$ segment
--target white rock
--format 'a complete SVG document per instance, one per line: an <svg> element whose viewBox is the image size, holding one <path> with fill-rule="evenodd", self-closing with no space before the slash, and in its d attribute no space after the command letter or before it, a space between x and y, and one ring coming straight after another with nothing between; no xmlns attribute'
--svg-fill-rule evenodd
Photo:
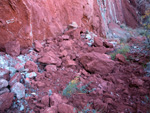
<svg viewBox="0 0 150 113"><path fill-rule="evenodd" d="M11 92L15 93L18 99L20 99L24 97L25 97L25 86L22 84L18 82L17 82L12 86L11 91Z"/></svg>

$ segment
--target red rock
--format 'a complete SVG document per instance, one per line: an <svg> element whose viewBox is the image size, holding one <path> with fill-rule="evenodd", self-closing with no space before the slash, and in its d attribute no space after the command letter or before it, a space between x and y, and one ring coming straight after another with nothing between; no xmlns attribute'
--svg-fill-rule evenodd
<svg viewBox="0 0 150 113"><path fill-rule="evenodd" d="M66 65L69 66L75 66L76 64L76 62L72 60L68 59L66 61Z"/></svg>
<svg viewBox="0 0 150 113"><path fill-rule="evenodd" d="M41 56L38 60L40 62L46 64L53 64L59 66L60 66L62 61L61 60L57 55L54 54L56 53L54 53L50 51L51 52L43 53L45 54Z"/></svg>
<svg viewBox="0 0 150 113"><path fill-rule="evenodd" d="M49 107L49 103L50 105L49 101L50 99L49 100L49 95L45 95L47 96L43 96L41 100L41 103L46 106Z"/></svg>
<svg viewBox="0 0 150 113"><path fill-rule="evenodd" d="M94 44L93 45L97 47L103 47L103 40L99 37L95 37L94 40Z"/></svg>
<svg viewBox="0 0 150 113"><path fill-rule="evenodd" d="M18 82L16 82L11 88L11 92L15 93L18 99L20 99L24 97L25 97L25 89L24 85Z"/></svg>
<svg viewBox="0 0 150 113"><path fill-rule="evenodd" d="M137 87L143 86L144 82L143 80L136 78L135 77L132 81L132 85L134 85L139 86Z"/></svg>
<svg viewBox="0 0 150 113"><path fill-rule="evenodd" d="M50 98L50 106L57 106L59 104L63 103L63 101L60 95L59 95L55 93L51 95Z"/></svg>
<svg viewBox="0 0 150 113"><path fill-rule="evenodd" d="M106 41L104 41L103 44L106 48L113 48L113 44Z"/></svg>
<svg viewBox="0 0 150 113"><path fill-rule="evenodd" d="M53 107L47 108L45 109L43 113L58 113L57 108L56 106L51 106Z"/></svg>
<svg viewBox="0 0 150 113"><path fill-rule="evenodd" d="M1 95L0 96L0 112L4 112L4 110L5 110L9 108L10 108L11 104L12 105L14 94L12 93L5 93Z"/></svg>
<svg viewBox="0 0 150 113"><path fill-rule="evenodd" d="M40 52L43 48L42 44L38 41L36 41L38 40L34 41L34 47L36 51Z"/></svg>
<svg viewBox="0 0 150 113"><path fill-rule="evenodd" d="M98 73L102 75L105 75L109 73L113 70L115 63L115 62L110 59L109 58L106 54L102 54L94 52L89 52L91 53L87 53L83 55L81 55L80 60L81 64L83 65L86 70L92 73Z"/></svg>
<svg viewBox="0 0 150 113"><path fill-rule="evenodd" d="M16 56L20 55L20 45L19 41L11 41L5 44L6 53L11 55L12 56Z"/></svg>
<svg viewBox="0 0 150 113"><path fill-rule="evenodd" d="M72 49L73 45L73 40L65 40L67 41L63 41L60 43L60 47L63 47L65 49Z"/></svg>
<svg viewBox="0 0 150 113"><path fill-rule="evenodd" d="M70 37L67 35L63 35L60 37L64 40L69 40Z"/></svg>
<svg viewBox="0 0 150 113"><path fill-rule="evenodd" d="M28 61L26 62L24 67L26 68L24 69L28 69L28 72L37 72L38 71L38 67L37 64L32 61Z"/></svg>
<svg viewBox="0 0 150 113"><path fill-rule="evenodd" d="M20 82L20 81L22 77L20 73L15 73L17 74L13 75L14 76L10 79L9 84L11 86L13 86L16 82Z"/></svg>
<svg viewBox="0 0 150 113"><path fill-rule="evenodd" d="M47 70L45 71L49 73L57 71L57 67L54 65L48 65L44 68Z"/></svg>
<svg viewBox="0 0 150 113"><path fill-rule="evenodd" d="M117 54L116 57L117 60L122 62L125 63L126 61L125 57L121 54Z"/></svg>
<svg viewBox="0 0 150 113"><path fill-rule="evenodd" d="M63 103L61 104L59 104L58 107L58 112L61 113L76 113L78 112L74 111L74 107L70 105Z"/></svg>

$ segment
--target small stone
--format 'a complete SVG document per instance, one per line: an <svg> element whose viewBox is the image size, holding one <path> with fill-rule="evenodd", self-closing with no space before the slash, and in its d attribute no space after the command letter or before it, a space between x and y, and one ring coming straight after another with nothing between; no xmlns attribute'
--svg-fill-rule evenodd
<svg viewBox="0 0 150 113"><path fill-rule="evenodd" d="M6 53L11 55L12 56L16 56L20 55L20 45L19 41L11 41L5 44Z"/></svg>
<svg viewBox="0 0 150 113"><path fill-rule="evenodd" d="M22 77L20 73L17 73L10 79L9 84L11 86L13 86L16 82L20 82L20 81Z"/></svg>
<svg viewBox="0 0 150 113"><path fill-rule="evenodd" d="M13 99L14 95L13 93L5 93L1 95L0 96L0 111L2 111L4 113L3 111L9 108L12 104Z"/></svg>
<svg viewBox="0 0 150 113"><path fill-rule="evenodd" d="M0 95L4 93L8 93L9 91L9 89L8 88L4 88L0 90Z"/></svg>
<svg viewBox="0 0 150 113"><path fill-rule="evenodd" d="M27 73L26 76L26 78L32 78L37 76L38 75L34 72L30 72L32 73Z"/></svg>
<svg viewBox="0 0 150 113"><path fill-rule="evenodd" d="M8 86L8 81L4 79L0 79L0 89L4 88Z"/></svg>
<svg viewBox="0 0 150 113"><path fill-rule="evenodd" d="M20 99L24 97L25 97L25 89L24 85L18 82L16 82L11 88L11 92L15 93L18 99Z"/></svg>

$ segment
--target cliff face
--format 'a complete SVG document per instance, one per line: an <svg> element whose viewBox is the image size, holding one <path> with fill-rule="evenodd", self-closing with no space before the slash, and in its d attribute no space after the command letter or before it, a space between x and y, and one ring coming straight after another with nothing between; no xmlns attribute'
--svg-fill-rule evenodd
<svg viewBox="0 0 150 113"><path fill-rule="evenodd" d="M136 0L118 0L104 0L63 0L59 1L53 0L45 0L41 1L37 0L1 0L0 3L0 48L3 48L5 43L9 41L15 40L19 40L20 43L22 47L27 47L31 45L32 45L33 40L40 40L45 39L51 37L55 37L63 33L66 29L68 24L75 22L80 26L85 27L87 30L92 31L98 35L104 36L108 36L107 35L109 31L109 23L115 23L119 24L124 23L129 26L135 28L138 26L138 15L136 12L138 11L137 2L134 1Z"/></svg>

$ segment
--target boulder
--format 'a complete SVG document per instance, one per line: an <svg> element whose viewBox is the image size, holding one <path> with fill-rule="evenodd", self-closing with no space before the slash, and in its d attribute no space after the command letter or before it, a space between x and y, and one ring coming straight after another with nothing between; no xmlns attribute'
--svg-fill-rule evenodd
<svg viewBox="0 0 150 113"><path fill-rule="evenodd" d="M18 99L20 99L24 97L25 97L25 86L22 84L18 82L16 82L11 88L11 92L15 93Z"/></svg>
<svg viewBox="0 0 150 113"><path fill-rule="evenodd" d="M25 69L28 69L28 72L37 72L38 71L38 67L37 64L32 61L27 61L25 64Z"/></svg>
<svg viewBox="0 0 150 113"><path fill-rule="evenodd" d="M8 109L8 107L9 109L12 104L14 95L13 93L5 93L1 95L0 96L0 112L3 112L4 113L4 110Z"/></svg>
<svg viewBox="0 0 150 113"><path fill-rule="evenodd" d="M38 40L34 41L34 47L36 51L40 52L43 48L42 44L38 41L36 41Z"/></svg>
<svg viewBox="0 0 150 113"><path fill-rule="evenodd" d="M41 100L41 103L46 106L49 107L49 95L45 95L47 96L43 96Z"/></svg>
<svg viewBox="0 0 150 113"><path fill-rule="evenodd" d="M99 37L94 37L94 44L93 45L97 47L103 47L103 40Z"/></svg>
<svg viewBox="0 0 150 113"><path fill-rule="evenodd" d="M4 79L0 79L0 89L5 88L8 86L8 81Z"/></svg>
<svg viewBox="0 0 150 113"><path fill-rule="evenodd" d="M80 56L80 62L86 70L92 73L98 73L102 75L105 75L112 72L113 68L114 70L115 62L113 60L109 59L109 56L105 54L101 54L96 52L89 52L91 53L86 53Z"/></svg>
<svg viewBox="0 0 150 113"><path fill-rule="evenodd" d="M42 55L41 56L38 60L40 63L47 64L51 64L55 65L60 66L62 61L61 60L56 54L50 51L50 52L45 53Z"/></svg>
<svg viewBox="0 0 150 113"><path fill-rule="evenodd" d="M50 106L57 106L59 104L63 103L63 101L60 95L59 95L55 93L51 95L50 98Z"/></svg>
<svg viewBox="0 0 150 113"><path fill-rule="evenodd" d="M46 72L50 73L53 72L57 71L57 67L54 65L47 65L45 68Z"/></svg>
<svg viewBox="0 0 150 113"><path fill-rule="evenodd" d="M12 56L16 56L20 55L20 45L19 41L11 41L5 44L6 53Z"/></svg>

